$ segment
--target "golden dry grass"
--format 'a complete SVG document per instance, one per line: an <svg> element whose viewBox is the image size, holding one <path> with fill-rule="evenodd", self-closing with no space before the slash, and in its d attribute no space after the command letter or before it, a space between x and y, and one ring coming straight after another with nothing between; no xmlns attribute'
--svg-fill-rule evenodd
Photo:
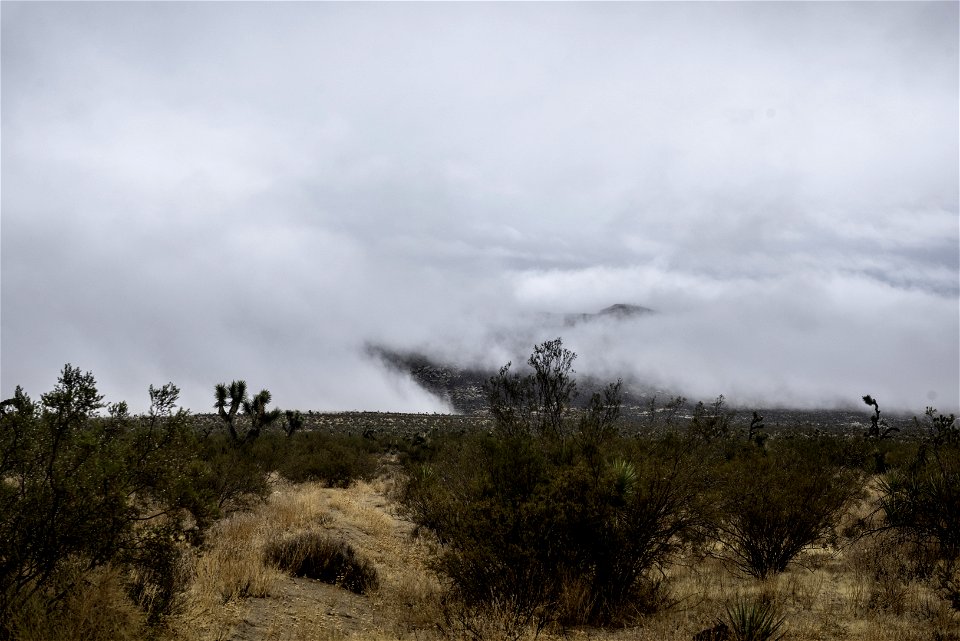
<svg viewBox="0 0 960 641"><path fill-rule="evenodd" d="M146 629L145 615L123 592L121 571L112 566L103 566L87 573L78 588L70 593L58 612L52 613L42 608L22 613L18 627L17 641L133 641L141 639Z"/></svg>

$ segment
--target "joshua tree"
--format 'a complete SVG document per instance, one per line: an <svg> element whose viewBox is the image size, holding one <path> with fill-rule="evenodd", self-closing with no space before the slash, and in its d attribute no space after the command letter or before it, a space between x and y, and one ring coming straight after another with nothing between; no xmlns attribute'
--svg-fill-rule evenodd
<svg viewBox="0 0 960 641"><path fill-rule="evenodd" d="M271 400L270 392L266 389L262 390L251 399L248 398L246 381L240 380L235 380L228 386L222 383L216 385L215 392L216 401L215 406L221 419L226 423L231 439L235 442L251 442L257 438L264 427L268 426L280 418L282 413L279 409L267 410L267 406ZM236 419L241 407L246 416L250 417L250 426L242 438L238 431ZM226 408L229 400L229 409Z"/></svg>
<svg viewBox="0 0 960 641"><path fill-rule="evenodd" d="M900 432L899 428L893 427L888 427L886 420L881 418L881 414L877 400L870 395L866 395L862 398L866 405L874 407L874 414L871 418L871 426L865 434L866 437L872 439L883 439L890 438L892 432Z"/></svg>
<svg viewBox="0 0 960 641"><path fill-rule="evenodd" d="M221 419L227 424L229 434L234 442L239 440L238 433L236 429L236 417L239 410L247 399L247 386L245 381L241 380L236 380L231 382L229 388L223 383L217 384L215 390L215 395L216 401L215 406ZM226 410L228 396L230 404L229 410Z"/></svg>
<svg viewBox="0 0 960 641"><path fill-rule="evenodd" d="M286 422L284 426L284 430L287 436L290 437L298 431L302 430L304 422L303 416L301 412L292 410L288 410L285 412Z"/></svg>
<svg viewBox="0 0 960 641"><path fill-rule="evenodd" d="M259 435L262 429L277 421L283 415L279 407L272 410L267 410L267 406L271 400L271 395L269 391L264 389L254 396L251 401L244 401L243 405L245 414L251 418L251 425L246 435L246 441L254 441Z"/></svg>
<svg viewBox="0 0 960 641"><path fill-rule="evenodd" d="M897 427L888 427L886 420L881 417L881 413L878 402L870 395L866 395L862 397L865 404L874 408L874 413L871 417L871 426L864 435L868 439L872 441L880 441L891 438L891 433L901 431ZM885 473L887 469L886 462L886 452L875 446L872 454L874 458L876 470L881 473Z"/></svg>
<svg viewBox="0 0 960 641"><path fill-rule="evenodd" d="M759 431L764 429L763 416L753 410L753 416L749 426L748 441L755 442L758 447L763 447L767 437L766 433Z"/></svg>

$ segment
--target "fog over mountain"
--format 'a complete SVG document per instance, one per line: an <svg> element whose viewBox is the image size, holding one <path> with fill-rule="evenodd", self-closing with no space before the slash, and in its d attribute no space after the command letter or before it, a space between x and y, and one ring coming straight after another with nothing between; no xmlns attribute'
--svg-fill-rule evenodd
<svg viewBox="0 0 960 641"><path fill-rule="evenodd" d="M486 368L525 360L534 343L562 335L581 374L636 377L697 399L724 394L735 403L808 407L856 403L869 392L887 408L956 410L960 404L960 139L958 3L1 3L2 211L0 215L0 398L20 383L35 398L52 387L65 361L94 372L106 397L144 409L148 384L178 383L185 406L207 412L215 383L244 377L255 390L269 387L281 408L446 411L445 403L369 352L370 344L415 351L445 362ZM575 321L615 304L640 305L656 313Z"/></svg>

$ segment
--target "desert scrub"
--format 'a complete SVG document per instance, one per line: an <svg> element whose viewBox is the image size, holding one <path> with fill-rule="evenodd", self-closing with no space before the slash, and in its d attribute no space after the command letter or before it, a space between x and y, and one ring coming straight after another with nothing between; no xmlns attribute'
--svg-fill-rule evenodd
<svg viewBox="0 0 960 641"><path fill-rule="evenodd" d="M326 434L318 432L301 432L283 440L279 447L283 448L283 455L277 458L277 470L283 477L292 482L319 481L329 487L348 487L354 480L371 480L376 472L378 461L375 451L377 444L371 440L356 436Z"/></svg>
<svg viewBox="0 0 960 641"><path fill-rule="evenodd" d="M53 614L64 607L65 600L88 582L93 571L110 566L126 569L139 579L130 585L131 596L147 611L151 623L158 623L170 611L184 585L178 570L182 549L176 541L186 535L189 521L197 525L189 530L199 538L206 523L204 516L213 509L183 472L198 466L195 438L185 411L176 408L179 391L172 383L149 388L150 408L147 416L131 417L125 403L105 404L92 374L66 364L55 388L35 403L17 386L14 397L0 403L0 536L0 638L20 635L19 627L29 611Z"/></svg>
<svg viewBox="0 0 960 641"><path fill-rule="evenodd" d="M604 450L597 465L575 449L566 455L527 437L490 438L478 448L472 475L465 475L463 466L450 470L440 457L428 468L419 467L406 497L413 514L422 518L420 525L433 529L444 545L434 567L450 580L456 594L468 607L509 603L520 620L546 616L564 623L626 623L635 614L657 610L665 599L659 573L699 525L702 481L692 459L659 448L648 455L629 451L628 445L615 443L618 456Z"/></svg>
<svg viewBox="0 0 960 641"><path fill-rule="evenodd" d="M661 568L699 525L704 482L688 443L674 438L641 444L618 436L619 384L609 386L604 395L595 395L580 421L565 412L575 387L569 376L573 356L554 340L537 347L529 362L534 373L522 376L504 367L487 388L496 427L492 432L441 445L426 462L412 466L403 500L412 521L433 531L444 546L434 567L451 582L454 594L469 608L509 605L515 619L541 625L544 617L567 623L623 623L640 612L656 610L662 602Z"/></svg>
<svg viewBox="0 0 960 641"><path fill-rule="evenodd" d="M723 545L723 557L744 573L760 578L783 572L803 549L831 538L845 511L863 492L863 477L854 467L831 461L819 452L814 452L811 444L799 441L777 443L769 452L744 450L735 458L724 465L719 472L718 508L714 518L714 536Z"/></svg>
<svg viewBox="0 0 960 641"><path fill-rule="evenodd" d="M305 533L268 544L264 551L266 561L293 575L310 578L342 587L358 594L365 594L379 588L379 578L376 570L370 561L357 555L354 549L348 544L318 533Z"/></svg>
<svg viewBox="0 0 960 641"><path fill-rule="evenodd" d="M919 448L914 462L904 468L893 471L884 476L880 486L879 508L883 516L883 527L893 532L910 547L915 573L924 578L931 578L938 592L955 610L960 610L960 444L942 436L955 423L952 414L941 428L941 433Z"/></svg>

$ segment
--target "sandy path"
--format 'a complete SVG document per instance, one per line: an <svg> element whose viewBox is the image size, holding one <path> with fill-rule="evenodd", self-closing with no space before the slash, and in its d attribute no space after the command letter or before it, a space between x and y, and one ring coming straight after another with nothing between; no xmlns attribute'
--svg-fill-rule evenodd
<svg viewBox="0 0 960 641"><path fill-rule="evenodd" d="M224 638L229 641L280 641L338 639L392 639L415 636L418 628L429 626L425 610L431 594L437 590L436 581L426 567L427 545L412 536L413 526L396 515L386 494L391 490L390 480L380 480L373 483L357 483L347 489L323 488L317 485L284 486L278 489L270 502L274 510L267 509L264 518L271 518L270 512L303 509L305 503L311 512L322 514L323 518L312 524L295 523L289 531L318 530L352 545L358 553L374 563L381 581L380 589L368 595L357 595L341 588L310 579L285 576L278 578L269 589L269 596L246 598L237 613L239 618Z"/></svg>

